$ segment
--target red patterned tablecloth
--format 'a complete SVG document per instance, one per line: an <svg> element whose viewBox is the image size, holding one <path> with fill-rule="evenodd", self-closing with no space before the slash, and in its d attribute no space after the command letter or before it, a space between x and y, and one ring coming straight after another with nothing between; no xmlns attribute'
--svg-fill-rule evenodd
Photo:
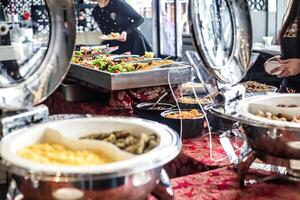
<svg viewBox="0 0 300 200"><path fill-rule="evenodd" d="M94 93L92 94L98 97L89 103L88 101L75 103L76 102L67 102L62 92L58 91L54 92L44 103L48 106L51 114L84 114L101 115L124 116L132 116L133 112L133 108L134 104L142 102L156 102L160 97L166 93L168 95L162 100L165 102L173 102L174 100L173 96L170 90L169 86L159 86L155 87L143 88L138 89L126 90L119 91L105 92L97 91L100 89L85 87L83 88L89 91ZM176 96L180 96L180 88L175 85L173 89Z"/></svg>
<svg viewBox="0 0 300 200"><path fill-rule="evenodd" d="M67 102L64 98L63 94L60 92L55 92L44 102L48 107L51 115L52 114L85 114L98 115L119 116L132 116L133 112L131 107L126 108L126 107L119 108L113 107L109 107L108 105L107 98L109 97L103 97L103 100L95 102L87 102L89 101L83 102Z"/></svg>
<svg viewBox="0 0 300 200"><path fill-rule="evenodd" d="M224 158L223 160L217 162L212 160L210 156L209 135L203 135L202 137L191 139L184 139L183 142L182 152L180 154L177 158L165 166L165 168L169 176L172 178L183 176L191 174L210 170L226 166L230 164L220 143L218 135L213 135L211 143L213 148L212 152L212 156L215 160L219 160L220 158ZM87 114L98 115L121 116L132 116L132 110L124 108L114 109L108 106L108 102L103 101L103 103L95 102L88 102L72 103L66 102L63 96L60 92L56 92L45 102L49 109L51 114ZM232 138L232 142L236 148L240 147L241 141ZM116 97L115 99L120 97Z"/></svg>
<svg viewBox="0 0 300 200"><path fill-rule="evenodd" d="M206 134L201 137L197 138L189 139L184 139L183 142L182 152L180 154L177 158L165 166L166 171L171 178L183 176L195 173L202 172L230 165L230 164L222 147L219 140L219 135L215 134L212 135L212 157L214 160L211 159L210 152L210 137ZM239 149L243 142L238 139L232 138L231 141L235 149ZM220 161L213 161L218 160Z"/></svg>
<svg viewBox="0 0 300 200"><path fill-rule="evenodd" d="M225 200L300 200L300 183L283 182L271 183L272 182L256 184L248 186L244 189L241 189L238 184L238 178L236 172L230 167L223 168L201 173L178 178L172 180L173 187L175 196L175 200L216 200L220 199ZM260 175L256 173L252 175L258 179Z"/></svg>

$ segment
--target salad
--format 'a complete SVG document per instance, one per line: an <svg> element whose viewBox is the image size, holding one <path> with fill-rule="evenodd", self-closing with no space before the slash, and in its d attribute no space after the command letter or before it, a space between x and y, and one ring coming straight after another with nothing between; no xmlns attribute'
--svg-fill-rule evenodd
<svg viewBox="0 0 300 200"><path fill-rule="evenodd" d="M145 62L145 59L153 58L154 54L151 52L146 52L144 56L136 58L128 57L129 58L124 58L117 60L115 60L108 54L99 53L102 52L98 50L86 49L87 50L75 51L73 56L71 62L76 64L91 68L110 72L111 73L124 73L128 72L139 71L150 70L158 67L164 65L172 64L175 62L171 60L161 60L155 61L150 59L150 60Z"/></svg>
<svg viewBox="0 0 300 200"><path fill-rule="evenodd" d="M135 65L131 63L123 62L122 61L118 63L117 62L113 62L109 57L105 56L102 56L97 59L95 59L92 63L95 67L101 70L106 70L109 72L114 73L129 72L136 71Z"/></svg>

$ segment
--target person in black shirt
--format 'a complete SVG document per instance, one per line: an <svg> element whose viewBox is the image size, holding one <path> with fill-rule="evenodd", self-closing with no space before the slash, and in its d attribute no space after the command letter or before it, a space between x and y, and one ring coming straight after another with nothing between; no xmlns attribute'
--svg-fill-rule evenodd
<svg viewBox="0 0 300 200"><path fill-rule="evenodd" d="M133 54L144 55L146 51L152 51L150 46L138 28L144 21L143 17L134 10L128 3L123 0L94 0L99 4L93 9L92 14L103 34L108 35L112 33L120 33L121 35L118 41L108 41L104 42L112 46L119 46L119 49L114 53L118 54L122 54L126 52L130 52Z"/></svg>
<svg viewBox="0 0 300 200"><path fill-rule="evenodd" d="M283 25L280 35L280 43L282 51L281 59L278 62L282 65L270 72L273 74L277 72L282 72L277 76L280 78L284 78L280 88L280 92L284 93L288 92L289 93L300 93L300 0L292 0L289 11L287 14L287 17Z"/></svg>

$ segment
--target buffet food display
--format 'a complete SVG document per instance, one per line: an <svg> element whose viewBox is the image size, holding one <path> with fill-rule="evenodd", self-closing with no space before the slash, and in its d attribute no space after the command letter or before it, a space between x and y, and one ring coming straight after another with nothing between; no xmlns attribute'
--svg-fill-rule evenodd
<svg viewBox="0 0 300 200"><path fill-rule="evenodd" d="M139 134L134 134L129 131L115 131L117 132L107 133L96 133L80 138L83 139L89 139L105 141L109 142L115 145L119 148L127 152L132 153L138 155L145 153L153 149L159 144L159 140L160 140L158 136L154 134L147 134L143 133Z"/></svg>
<svg viewBox="0 0 300 200"><path fill-rule="evenodd" d="M180 97L179 99L178 97L178 102L182 104L195 105L196 103L196 105L200 104L205 105L212 104L213 102L211 98L209 97L198 98L188 97Z"/></svg>
<svg viewBox="0 0 300 200"><path fill-rule="evenodd" d="M41 143L37 144L34 144L26 147L18 152L17 155L27 160L42 164L50 164L61 165L74 166L97 165L104 164L112 162L112 160L106 156L102 154L95 152L84 150L73 150L59 144Z"/></svg>
<svg viewBox="0 0 300 200"><path fill-rule="evenodd" d="M263 119L268 120L276 121L284 123L285 122L290 123L288 122L299 123L300 121L300 110L298 104L298 100L296 96L282 95L278 95L274 96L264 96L260 98L251 98L246 102L241 110L242 115L243 115L247 118L254 118L254 116L260 118L255 118L258 122L259 120L263 121Z"/></svg>
<svg viewBox="0 0 300 200"><path fill-rule="evenodd" d="M257 116L262 117L268 119L274 120L281 121L293 122L300 123L300 116L285 114L286 113L281 113L275 114L269 111L265 112L261 110L256 113Z"/></svg>
<svg viewBox="0 0 300 200"><path fill-rule="evenodd" d="M145 52L145 56L129 55L120 55L106 54L98 50L84 49L83 50L74 52L71 63L71 67L68 74L69 77L92 84L93 85L110 90L120 90L156 86L169 85L168 74L174 67L182 76L171 78L171 84L177 84L187 82L193 73L191 65L186 63L178 62L168 59L154 58L153 52Z"/></svg>
<svg viewBox="0 0 300 200"><path fill-rule="evenodd" d="M81 197L85 199L119 198L142 199L148 195L154 188L159 178L160 173L163 166L177 156L180 152L181 144L179 137L175 132L166 126L153 122L140 119L109 117L101 117L97 118L91 118L67 120L63 120L41 124L25 130L21 130L10 134L1 141L0 153L2 158L2 166L14 176L14 180L17 180L17 186L25 197L31 199L36 199L42 197L45 199L51 199L59 190L71 188L81 193ZM136 184L135 180L146 180L141 184ZM31 187L32 183L39 183L37 187ZM91 183L88 189L84 186L87 182ZM121 188L126 189L121 192L117 192ZM147 180L144 179L140 176L147 176ZM30 179L25 178L30 174ZM111 186L107 191L107 185ZM119 180L116 186L116 180Z"/></svg>
<svg viewBox="0 0 300 200"><path fill-rule="evenodd" d="M193 109L188 111L183 111L179 112L171 113L165 115L166 118L175 119L194 119L198 118L203 117L203 114L198 111L199 110Z"/></svg>
<svg viewBox="0 0 300 200"><path fill-rule="evenodd" d="M199 70L186 63L154 58L153 52L145 52L145 56L127 55L110 55L99 49L86 49L74 52L68 76L111 90L118 90L163 85L183 84L183 90L186 96L177 99L180 107L186 105L191 107L174 109L174 104L147 103L137 105L136 110L145 114L145 118L154 119L167 125L142 119L117 117L99 117L70 120L60 120L48 123L44 123L15 131L4 137L1 142L0 151L2 168L12 175L12 183L9 192L13 199L17 199L14 195L20 192L25 199L66 199L65 193L71 199L130 199L134 200L145 199L158 185L163 166L178 156L181 149L181 138L190 138L202 136L207 112L216 118L228 120L230 125L238 121L242 132L251 148L253 155L268 163L269 156L274 160L269 163L288 168L290 175L297 174L291 178L299 177L299 162L300 158L299 141L300 124L299 95L275 95L243 99L243 95L235 87L242 79L247 70L250 58L252 42L250 16L246 6L239 0L224 3L218 2L222 8L213 12L223 12L212 14L211 10L202 8L217 6L215 1L190 0L191 29L195 44L205 66L217 81L220 87L213 99L209 97L196 98L190 94L206 94L210 88L204 83L192 83ZM6 97L14 92L2 93L1 109L6 110L6 101L11 105L21 99L23 108L34 106L47 98L63 79L68 69L68 62L61 60L45 60L51 76L35 82L42 83L42 87L30 87L26 84L22 84L16 88L19 92L16 96ZM56 58L52 54L69 50L66 59L71 57L71 50L74 46L73 41L69 44L48 38L52 47L43 58ZM273 87L253 82L243 83L249 93L264 93L275 92ZM64 38L62 33L70 33L76 23L74 15L69 25L54 26L59 22L51 14L54 30L60 33L57 38ZM214 27L209 26L202 30L203 21L234 29L227 31L222 39ZM242 154L238 171L241 180L245 178L242 166L250 167L243 163L247 159ZM108 40L117 40L121 34L114 33L102 38ZM60 8L66 8L64 4L69 5L66 10L70 11L73 5L62 0ZM193 107L199 104L207 106L207 110L198 110ZM49 1L45 1L50 5L49 12L55 10L55 5ZM237 34L241 39L233 42ZM68 19L68 17L58 16L59 19ZM62 9L58 13L62 14L66 11ZM223 38L231 38L226 43ZM30 93L30 88L38 88ZM0 90L6 87L0 84ZM71 31L63 29L70 27ZM215 19L217 15L223 17ZM173 72L177 76L170 76ZM54 68L58 62L60 65ZM197 80L202 80L200 76Z"/></svg>
<svg viewBox="0 0 300 200"><path fill-rule="evenodd" d="M253 81L248 81L244 83L243 84L246 89L246 92L251 93L265 93L276 92L277 88L273 86L271 86L264 84Z"/></svg>
<svg viewBox="0 0 300 200"><path fill-rule="evenodd" d="M198 137L202 135L204 126L205 118L203 113L198 110L194 109L174 109L172 110L168 110L161 113L162 121L165 125L166 124L176 130L179 135L183 138L193 138Z"/></svg>
<svg viewBox="0 0 300 200"><path fill-rule="evenodd" d="M138 56L134 57L128 56L129 57L124 56L123 58L119 58L114 56L101 53L101 51L91 49L86 51L86 49L81 51L75 51L72 59L72 63L95 69L107 71L111 73L122 73L138 71L147 70L151 70L159 67L168 66L174 64L174 60L169 60L153 59L150 56L154 53L148 52L145 53L145 56L139 57Z"/></svg>

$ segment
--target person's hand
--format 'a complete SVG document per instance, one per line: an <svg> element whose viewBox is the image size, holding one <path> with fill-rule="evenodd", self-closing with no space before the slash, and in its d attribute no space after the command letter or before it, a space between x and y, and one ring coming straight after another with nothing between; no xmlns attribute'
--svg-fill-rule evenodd
<svg viewBox="0 0 300 200"><path fill-rule="evenodd" d="M280 71L281 72L278 76L278 78L283 78L292 76L296 76L296 75L300 74L300 59L288 59L286 60L278 60L278 61L281 65L281 66L276 68L271 71L271 74L273 74Z"/></svg>
<svg viewBox="0 0 300 200"><path fill-rule="evenodd" d="M123 31L121 34L119 39L116 39L121 42L126 42L127 38L127 32Z"/></svg>

